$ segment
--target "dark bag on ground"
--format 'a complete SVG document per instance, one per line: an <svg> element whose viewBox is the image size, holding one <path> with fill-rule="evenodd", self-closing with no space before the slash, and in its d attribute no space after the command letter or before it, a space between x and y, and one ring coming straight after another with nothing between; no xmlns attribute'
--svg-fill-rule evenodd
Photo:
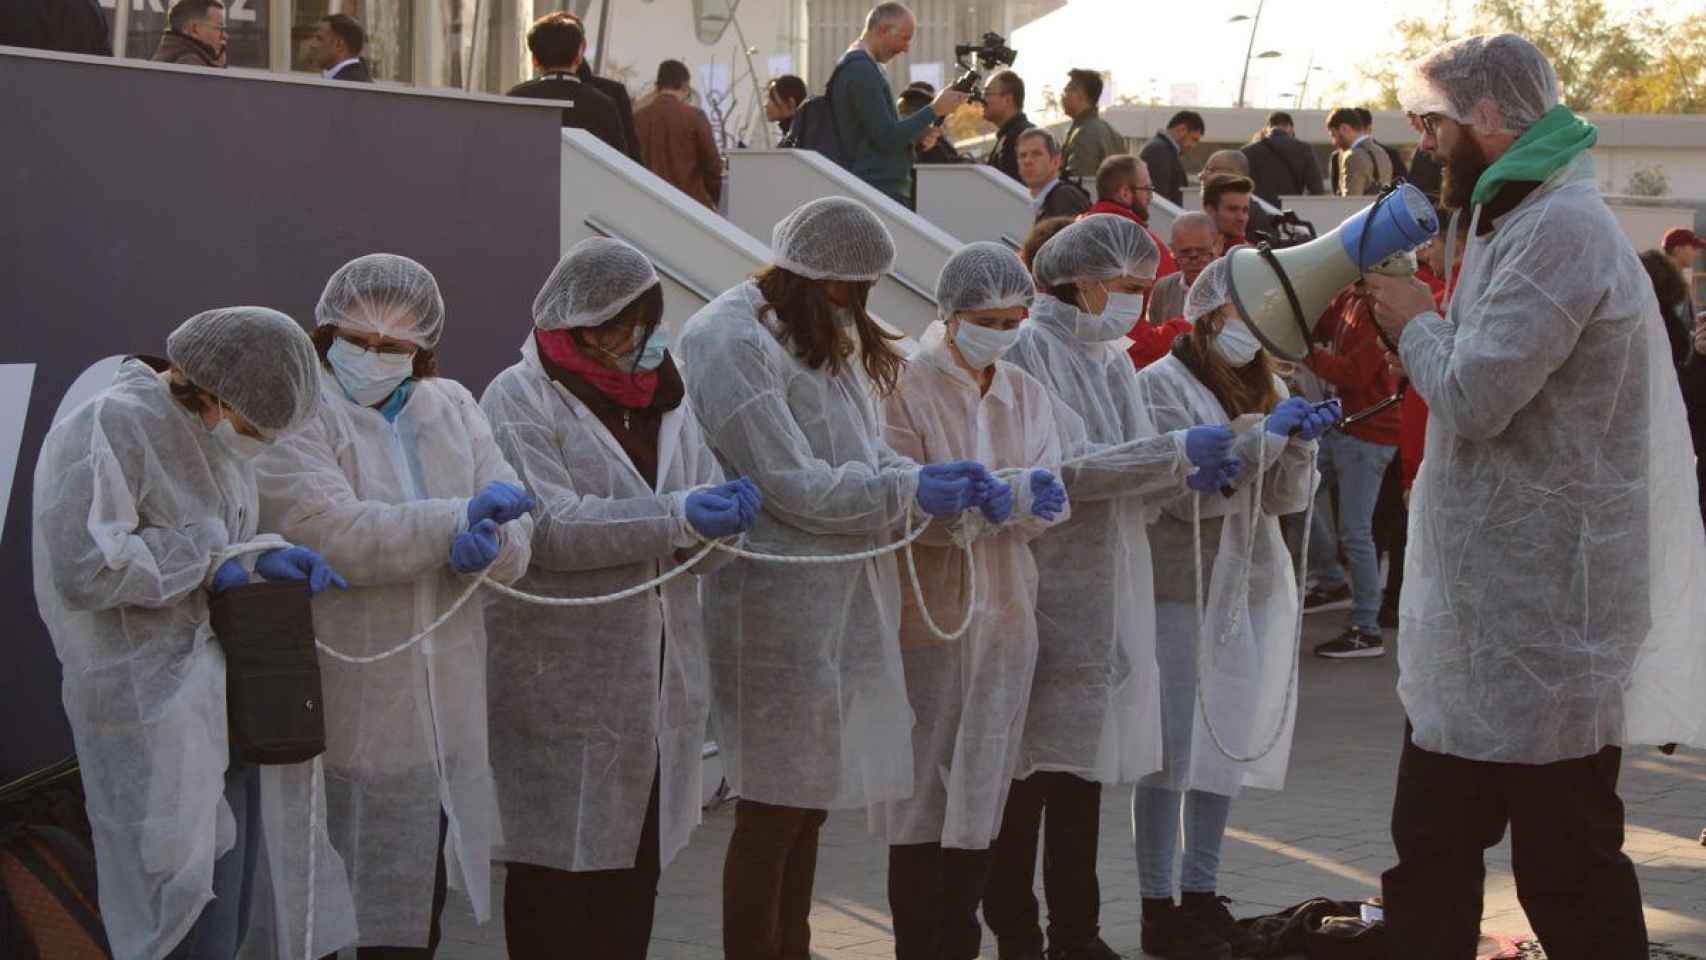
<svg viewBox="0 0 1706 960"><path fill-rule="evenodd" d="M1365 923L1360 919L1361 903L1316 898L1275 914L1240 920L1238 924L1263 940L1264 948L1258 956L1265 958L1281 958L1302 955L1312 960L1383 960L1387 957L1385 925L1379 921Z"/></svg>
<svg viewBox="0 0 1706 960"><path fill-rule="evenodd" d="M778 144L782 148L811 150L819 153L841 166L846 167L853 158L837 127L832 100L834 82L847 62L845 57L834 69L826 84L824 94L806 99L797 108L787 133Z"/></svg>
<svg viewBox="0 0 1706 960"><path fill-rule="evenodd" d="M304 581L266 581L231 587L213 596L210 602L211 626L226 656L228 717L231 761L253 764L290 764L308 761L326 750L321 685L308 586Z"/></svg>
<svg viewBox="0 0 1706 960"><path fill-rule="evenodd" d="M98 889L79 769L72 757L0 787L0 956L12 960L110 960L111 955L97 905Z"/></svg>

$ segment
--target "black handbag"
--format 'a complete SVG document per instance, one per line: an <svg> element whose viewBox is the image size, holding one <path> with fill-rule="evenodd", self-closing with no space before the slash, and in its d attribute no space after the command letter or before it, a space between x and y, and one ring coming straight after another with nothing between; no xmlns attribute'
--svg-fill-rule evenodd
<svg viewBox="0 0 1706 960"><path fill-rule="evenodd" d="M210 599L211 625L227 660L227 696L230 748L232 760L261 765L301 763L325 751L325 734L320 673L307 583L302 581L266 581L227 588Z"/></svg>

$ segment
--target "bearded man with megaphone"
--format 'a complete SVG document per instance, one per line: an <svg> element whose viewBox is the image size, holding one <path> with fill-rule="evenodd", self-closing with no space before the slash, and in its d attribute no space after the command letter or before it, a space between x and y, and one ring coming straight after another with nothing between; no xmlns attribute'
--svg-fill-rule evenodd
<svg viewBox="0 0 1706 960"><path fill-rule="evenodd" d="M1543 54L1526 39L1508 34L1471 37L1440 48L1415 64L1400 96L1428 151L1444 163L1443 204L1470 221L1463 268L1442 317L1427 289L1417 281L1370 277L1376 316L1430 410L1424 457L1412 492L1405 589L1400 604L1399 694L1408 718L1391 825L1400 863L1382 876L1390 956L1442 960L1474 957L1482 908L1483 854L1510 827L1519 897L1548 957L1605 960L1645 958L1648 949L1637 876L1623 852L1624 816L1616 788L1623 747L1673 741L1706 747L1706 645L1698 640L1706 609L1706 552L1684 410L1669 375L1670 354L1659 308L1635 252L1600 196L1590 155L1596 128L1559 103L1559 79Z"/></svg>

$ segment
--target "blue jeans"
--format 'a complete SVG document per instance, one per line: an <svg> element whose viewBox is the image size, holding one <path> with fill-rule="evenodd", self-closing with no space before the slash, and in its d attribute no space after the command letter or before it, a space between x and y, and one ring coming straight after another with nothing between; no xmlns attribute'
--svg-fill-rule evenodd
<svg viewBox="0 0 1706 960"><path fill-rule="evenodd" d="M1212 893L1216 891L1223 839L1227 826L1232 798L1193 789L1183 792L1139 785L1133 791L1132 818L1141 896L1145 898L1172 898L1179 888L1188 893ZM1174 882L1175 857L1180 845L1181 809L1183 813L1184 858L1177 887Z"/></svg>
<svg viewBox="0 0 1706 960"><path fill-rule="evenodd" d="M1373 538L1373 516L1385 473L1398 448L1369 442L1335 430L1322 437L1318 460L1323 482L1310 535L1310 565L1317 589L1334 589L1346 584L1346 573L1338 558L1338 547L1326 509L1326 482L1337 481L1338 531L1350 567L1349 576L1353 602L1351 625L1366 633L1380 634L1378 617L1382 594L1378 557Z"/></svg>
<svg viewBox="0 0 1706 960"><path fill-rule="evenodd" d="M260 809L258 768L233 761L226 773L225 797L235 821L235 842L231 849L215 860L211 887L216 898L206 905L182 941L166 956L164 960L228 960L235 956L247 929L255 874L259 865Z"/></svg>

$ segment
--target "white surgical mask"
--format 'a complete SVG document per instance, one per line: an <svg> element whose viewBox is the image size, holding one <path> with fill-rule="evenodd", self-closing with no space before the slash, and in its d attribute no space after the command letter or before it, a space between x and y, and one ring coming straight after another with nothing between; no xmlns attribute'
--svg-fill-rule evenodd
<svg viewBox="0 0 1706 960"><path fill-rule="evenodd" d="M340 337L334 341L326 357L337 380L351 401L361 406L371 407L388 398L413 372L414 358L412 354L379 353L366 350Z"/></svg>
<svg viewBox="0 0 1706 960"><path fill-rule="evenodd" d="M1251 362L1261 348L1260 342L1241 319L1235 317L1225 319L1218 334L1212 339L1211 346L1213 350L1235 367L1241 367Z"/></svg>
<svg viewBox="0 0 1706 960"><path fill-rule="evenodd" d="M954 342L959 353L966 363L975 369L982 370L992 365L1012 347L1018 338L1019 329L1001 330L980 326L962 319L957 326Z"/></svg>
<svg viewBox="0 0 1706 960"><path fill-rule="evenodd" d="M652 333L640 350L637 368L642 371L651 371L657 369L663 361L668 345L668 337L666 332L660 327Z"/></svg>
<svg viewBox="0 0 1706 960"><path fill-rule="evenodd" d="M210 432L215 443L225 451L233 460L244 461L252 460L266 450L268 445L265 441L240 433L229 419L222 417Z"/></svg>
<svg viewBox="0 0 1706 960"><path fill-rule="evenodd" d="M1126 335L1143 316L1143 294L1108 291L1106 304L1099 314L1090 314L1081 310L1078 316L1075 333L1080 340L1088 342L1102 342L1115 340Z"/></svg>

